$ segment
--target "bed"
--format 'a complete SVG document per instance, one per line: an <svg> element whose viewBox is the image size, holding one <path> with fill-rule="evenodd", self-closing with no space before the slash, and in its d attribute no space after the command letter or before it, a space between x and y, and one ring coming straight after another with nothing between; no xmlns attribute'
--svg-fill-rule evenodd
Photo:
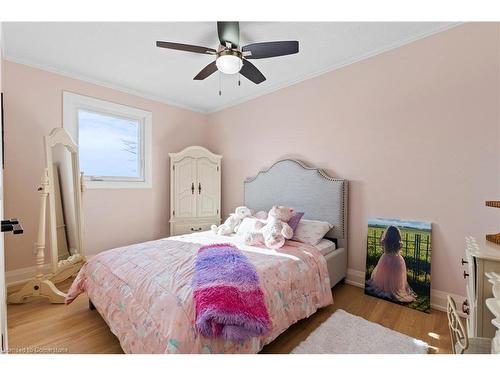
<svg viewBox="0 0 500 375"><path fill-rule="evenodd" d="M277 162L267 169L259 172L256 176L248 179L244 183L244 204L256 210L268 210L273 204L277 204L295 208L299 212L304 212L304 219L322 220L330 223L334 226L325 236L335 243L336 249L325 256L327 263L331 287L346 278L347 268L347 216L348 194L348 181L344 179L333 178L321 169L309 167L300 161L292 159L285 159Z"/></svg>
<svg viewBox="0 0 500 375"><path fill-rule="evenodd" d="M335 249L322 255L320 247L289 240L283 248L274 250L245 245L242 236L218 236L210 232L201 232L157 240L109 250L95 256L84 265L68 292L67 301L70 302L82 293L87 293L89 299L118 338L125 353L256 353L294 323L311 315L318 309L333 303L331 287L346 276L346 217L347 181L330 178L321 170L310 168L295 160L282 160L245 182L245 205L259 210L268 208L274 204L291 206L306 213L303 217L331 222L334 226L327 235L336 244ZM256 269L272 323L270 331L264 335L243 341L235 341L204 337L197 332L194 322L195 312L191 282L197 253L201 246L216 243L231 243L243 252Z"/></svg>

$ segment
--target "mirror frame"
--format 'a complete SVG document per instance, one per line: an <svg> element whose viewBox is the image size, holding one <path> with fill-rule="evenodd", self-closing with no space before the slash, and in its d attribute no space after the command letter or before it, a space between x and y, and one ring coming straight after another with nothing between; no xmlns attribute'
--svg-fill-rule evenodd
<svg viewBox="0 0 500 375"><path fill-rule="evenodd" d="M82 263L85 259L83 243L83 227L82 204L82 184L79 163L78 147L69 134L62 128L54 128L49 135L44 137L45 141L45 145L46 167L48 171L49 185L49 203L50 231L52 270L54 274L67 266L73 266L77 263ZM56 209L54 179L54 174L52 150L56 145L62 145L70 152L71 158L74 193L75 213L77 245L78 253L81 257L75 257L71 253L67 260L63 260L59 261L59 255L57 239Z"/></svg>

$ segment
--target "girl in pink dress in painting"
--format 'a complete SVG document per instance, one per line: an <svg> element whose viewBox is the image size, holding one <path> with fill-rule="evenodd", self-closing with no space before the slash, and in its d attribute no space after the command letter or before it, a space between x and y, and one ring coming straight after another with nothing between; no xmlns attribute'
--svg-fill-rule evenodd
<svg viewBox="0 0 500 375"><path fill-rule="evenodd" d="M371 294L397 301L397 302L408 303L415 301L417 295L408 284L407 279L407 271L405 261L401 254L402 243L401 238L401 234L399 230L396 226L389 226L382 234L380 242L384 251L372 273L370 280L367 281L367 291Z"/></svg>

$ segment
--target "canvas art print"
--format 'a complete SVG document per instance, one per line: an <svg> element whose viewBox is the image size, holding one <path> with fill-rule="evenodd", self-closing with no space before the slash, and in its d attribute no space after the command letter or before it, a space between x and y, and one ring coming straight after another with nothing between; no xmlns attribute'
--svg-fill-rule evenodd
<svg viewBox="0 0 500 375"><path fill-rule="evenodd" d="M431 231L431 223L427 222L392 219L377 218L368 220L367 256L365 280L365 293L380 298L428 313L430 312Z"/></svg>

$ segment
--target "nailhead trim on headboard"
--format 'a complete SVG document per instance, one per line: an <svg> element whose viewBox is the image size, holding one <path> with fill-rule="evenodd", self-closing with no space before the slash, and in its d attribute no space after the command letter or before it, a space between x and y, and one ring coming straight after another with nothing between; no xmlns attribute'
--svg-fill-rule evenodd
<svg viewBox="0 0 500 375"><path fill-rule="evenodd" d="M347 240L347 207L346 207L348 200L348 181L344 179L333 178L326 173L323 169L310 167L298 160L292 159L284 159L276 162L268 168L260 171L255 176L248 178L244 181L245 191L245 204L247 204L248 197L247 196L247 185L255 182L261 175L267 175L278 165L284 163L292 162L298 165L303 169L307 171L316 171L323 178L328 181L341 183L341 197L338 197L338 192L335 199L339 199L341 206L339 207L341 211L340 220L341 228L338 228L339 221L335 220L336 228L331 229L335 232L335 237L344 240L344 244ZM304 183L307 184L307 174L304 177ZM313 188L314 186L314 181L309 182ZM275 203L279 203L279 197L277 197ZM255 201L257 198L252 197L250 200ZM280 176L276 176L278 181ZM325 197L325 199L329 199L331 197ZM260 191L257 195L261 196ZM300 200L300 196L296 199ZM272 185L275 185L274 181ZM255 208L254 206L249 208Z"/></svg>

